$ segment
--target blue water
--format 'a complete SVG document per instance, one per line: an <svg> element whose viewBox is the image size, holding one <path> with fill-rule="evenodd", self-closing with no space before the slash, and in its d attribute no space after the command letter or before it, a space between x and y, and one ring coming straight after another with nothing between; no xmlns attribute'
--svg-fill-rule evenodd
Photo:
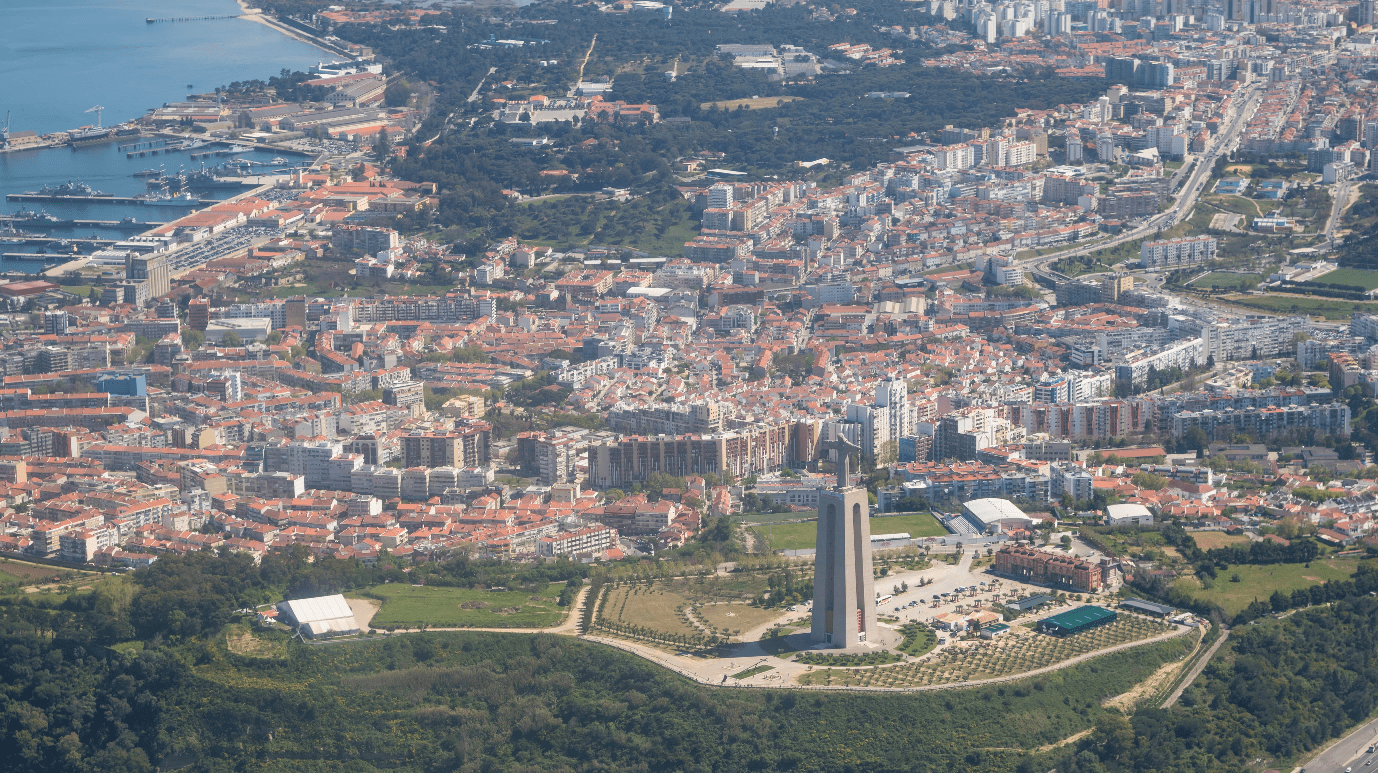
<svg viewBox="0 0 1378 773"><path fill-rule="evenodd" d="M104 106L103 123L108 126L142 116L151 108L239 80L266 79L286 68L299 71L330 57L324 52L253 21L234 19L147 24L145 18L218 16L240 13L235 0L0 0L0 112L9 111L11 129L46 133L96 124L96 115L83 112L96 104ZM126 197L146 192L145 181L132 173L161 166L169 172L201 166L185 152L129 159L116 147L127 140L76 148L64 147L0 154L0 194L30 191L76 179L98 190ZM64 219L118 220L128 215L143 221L168 221L188 212L185 208L138 205L0 202L0 214L12 214L24 206L37 211L40 207ZM55 236L121 238L130 231L85 228L81 229L41 229ZM0 271L41 270L42 264L0 263ZM236 157L265 162L279 154L255 152ZM219 189L206 192L204 198L223 198L234 191ZM231 158L222 155L204 160L214 166ZM0 251L36 251L6 244ZM281 154L298 164L303 157Z"/></svg>
<svg viewBox="0 0 1378 773"><path fill-rule="evenodd" d="M139 117L151 108L186 98L189 83L195 92L207 92L236 80L266 79L286 68L301 70L330 56L317 48L288 37L260 23L242 19L146 24L145 18L186 17L239 14L235 0L0 0L0 111L11 111L11 129L47 133L95 123L96 115L82 112L98 104L103 106L106 126Z"/></svg>

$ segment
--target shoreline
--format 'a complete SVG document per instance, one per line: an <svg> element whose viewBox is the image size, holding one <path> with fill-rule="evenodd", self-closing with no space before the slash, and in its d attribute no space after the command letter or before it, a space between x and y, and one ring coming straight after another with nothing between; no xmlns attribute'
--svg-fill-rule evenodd
<svg viewBox="0 0 1378 773"><path fill-rule="evenodd" d="M335 57L344 56L341 52L329 48L313 38L267 18L261 10L253 7L247 0L235 0L241 12L239 18L263 25L286 36L312 46ZM251 11L259 11L251 14Z"/></svg>

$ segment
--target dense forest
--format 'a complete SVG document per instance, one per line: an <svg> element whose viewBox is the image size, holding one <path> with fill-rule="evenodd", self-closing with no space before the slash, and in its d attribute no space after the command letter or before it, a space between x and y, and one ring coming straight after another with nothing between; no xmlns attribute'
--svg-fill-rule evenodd
<svg viewBox="0 0 1378 773"><path fill-rule="evenodd" d="M1369 716L1378 705L1378 665L1375 661L1375 633L1378 629L1378 599L1362 596L1236 630L1229 647L1182 696L1180 707L1172 710L1143 709L1129 719L1109 714L1098 720L1095 733L1056 760L1057 769L1065 773L1099 773L1103 771L1230 771L1251 768L1255 760L1287 760L1317 747Z"/></svg>
<svg viewBox="0 0 1378 773"><path fill-rule="evenodd" d="M1173 710L1143 709L1127 719L1103 704L1185 653L1180 639L1102 658L1059 672L991 688L899 695L704 688L617 650L562 637L458 632L413 634L359 642L306 645L269 633L270 652L253 658L227 649L226 632L244 629L236 610L293 587L305 593L379 580L400 568L323 562L320 569L296 556L270 557L260 567L242 557L205 555L161 560L154 568L104 580L49 607L23 596L0 597L1 756L6 771L152 771L154 766L200 771L260 770L757 771L931 771L961 769L1001 771L1220 771L1245 769L1253 759L1285 761L1335 736L1376 708L1378 599L1361 594L1240 629ZM539 568L458 561L423 569L427 581L531 583L578 577L581 568L568 564ZM1044 755L1019 751L1058 741L1094 725L1092 736ZM1360 594L1373 570L1366 564L1348 590Z"/></svg>

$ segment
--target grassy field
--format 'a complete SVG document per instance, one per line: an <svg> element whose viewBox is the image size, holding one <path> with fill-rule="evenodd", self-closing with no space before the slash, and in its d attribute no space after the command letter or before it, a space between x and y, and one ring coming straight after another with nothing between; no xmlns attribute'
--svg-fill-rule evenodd
<svg viewBox="0 0 1378 773"><path fill-rule="evenodd" d="M373 598L383 601L383 605L371 622L371 627L382 628L390 625L415 627L423 623L431 627L533 628L555 626L563 621L566 610L557 604L562 582L537 593L520 590L503 591L390 584L376 586L349 596L359 598Z"/></svg>
<svg viewBox="0 0 1378 773"><path fill-rule="evenodd" d="M702 621L719 629L738 630L744 632L752 630L759 626L772 622L787 614L783 608L765 608L752 606L745 604L710 604L699 607L696 611L696 616Z"/></svg>
<svg viewBox="0 0 1378 773"><path fill-rule="evenodd" d="M1303 564L1251 565L1234 566L1220 572L1209 589L1203 588L1195 576L1178 579L1177 586L1197 597L1218 604L1230 614L1238 613L1256 599L1266 601L1275 590L1288 594L1297 589L1304 588L1330 580L1347 580L1357 568L1357 558L1330 558L1314 560L1309 566ZM1233 575L1240 576L1240 582L1231 582Z"/></svg>
<svg viewBox="0 0 1378 773"><path fill-rule="evenodd" d="M914 513L905 515L870 517L870 529L872 534L910 533L912 538L946 536L949 532L929 513ZM755 528L756 535L763 539L770 537L771 549L775 550L815 548L817 524L815 519L803 523L783 524Z"/></svg>
<svg viewBox="0 0 1378 773"><path fill-rule="evenodd" d="M1254 273L1241 273L1217 271L1208 274L1192 282L1191 286L1197 288L1228 288L1237 289L1246 284L1251 289L1264 279L1263 275Z"/></svg>
<svg viewBox="0 0 1378 773"><path fill-rule="evenodd" d="M777 107L784 102L789 102L802 98L794 96L782 96L780 97L761 97L702 103L700 109L707 110L714 106L722 110L734 110L744 105L747 109L764 109Z"/></svg>
<svg viewBox="0 0 1378 773"><path fill-rule="evenodd" d="M1218 531L1210 531L1208 532L1193 532L1191 535L1198 547L1202 550L1207 550L1249 542L1249 538L1242 534L1229 534Z"/></svg>
<svg viewBox="0 0 1378 773"><path fill-rule="evenodd" d="M603 616L613 621L645 627L659 632L677 635L695 635L701 632L685 620L678 608L688 609L693 604L689 597L678 592L659 588L649 589L644 586L624 586L610 589L603 607Z"/></svg>
<svg viewBox="0 0 1378 773"><path fill-rule="evenodd" d="M1378 313L1378 303L1347 301L1289 294L1285 295L1241 296L1224 296L1217 299L1238 305L1280 314L1302 314L1312 316L1319 316L1329 319L1349 319L1354 311L1362 311L1366 313Z"/></svg>
<svg viewBox="0 0 1378 773"><path fill-rule="evenodd" d="M1244 215L1250 218L1264 216L1257 202L1243 197L1231 195L1208 194L1202 196L1200 200L1224 210Z"/></svg>
<svg viewBox="0 0 1378 773"><path fill-rule="evenodd" d="M1378 288L1378 271L1347 268L1341 268L1321 276L1315 281L1330 284L1337 284L1359 286L1363 287L1366 291Z"/></svg>
<svg viewBox="0 0 1378 773"><path fill-rule="evenodd" d="M82 580L92 580L100 578L100 573L90 572L5 559L0 559L0 574L14 579L22 585L27 585L51 582L55 577L60 582L70 582Z"/></svg>

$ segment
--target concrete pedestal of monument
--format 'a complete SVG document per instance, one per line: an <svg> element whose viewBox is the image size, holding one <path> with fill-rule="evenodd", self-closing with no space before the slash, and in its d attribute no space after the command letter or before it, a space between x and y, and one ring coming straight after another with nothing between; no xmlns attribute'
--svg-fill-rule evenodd
<svg viewBox="0 0 1378 773"><path fill-rule="evenodd" d="M815 561L814 598L810 633L813 643L848 649L875 645L879 633L873 577L867 490L863 487L846 485L846 468L844 463L838 486L819 490L819 512Z"/></svg>

